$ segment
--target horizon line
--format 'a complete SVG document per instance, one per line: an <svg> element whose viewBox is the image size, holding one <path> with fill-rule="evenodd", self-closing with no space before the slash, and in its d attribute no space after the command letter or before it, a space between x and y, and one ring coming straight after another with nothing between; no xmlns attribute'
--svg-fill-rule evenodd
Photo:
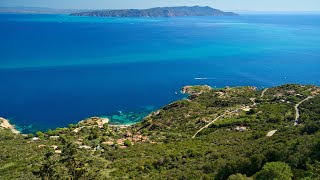
<svg viewBox="0 0 320 180"><path fill-rule="evenodd" d="M83 8L56 8L36 6L0 6L0 8L37 8L42 9L61 10L113 10L132 9L146 9L162 7L192 7L196 6L203 7L209 7L217 9L219 9L220 8L210 6L206 6L195 5L191 6L161 6L146 8L87 8L89 9ZM230 9L228 10L222 10L225 11L237 12L246 13L320 13L320 10L235 10Z"/></svg>

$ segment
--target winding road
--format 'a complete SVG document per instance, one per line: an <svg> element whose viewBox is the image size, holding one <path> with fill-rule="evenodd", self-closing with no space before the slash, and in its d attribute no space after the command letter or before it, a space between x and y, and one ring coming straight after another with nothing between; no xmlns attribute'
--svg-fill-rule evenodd
<svg viewBox="0 0 320 180"><path fill-rule="evenodd" d="M230 113L233 113L239 111L237 110L241 110L242 109L238 109L230 112L226 112L223 114L217 117L209 123L197 131L192 137L193 138L195 138L197 134L203 130L203 129L207 128L212 124L222 117Z"/></svg>
<svg viewBox="0 0 320 180"><path fill-rule="evenodd" d="M269 88L267 88L263 90L261 94L261 98L263 98L265 93Z"/></svg>
<svg viewBox="0 0 320 180"><path fill-rule="evenodd" d="M226 115L232 113L236 112L240 110L244 110L244 108L241 108L230 112L226 112L223 114L217 117L209 123L197 131L192 137L193 138L195 138L199 132L200 133L203 130L207 128L212 124L214 123L221 118ZM300 116L299 106L304 102L310 99L314 98L314 96L308 96L308 97L304 99L295 105L295 109L296 113L295 114L295 118L294 125L298 125L299 120ZM268 132L267 136L271 137L272 136L277 132L277 130L273 130L269 132ZM265 93L269 88L267 88L263 90L261 94L261 98L263 98ZM256 106L255 99L253 98L249 99L253 102L253 105L250 107L255 106Z"/></svg>
<svg viewBox="0 0 320 180"><path fill-rule="evenodd" d="M306 98L301 101L295 105L295 109L296 113L295 114L295 118L294 125L298 125L299 120L300 116L299 106L304 102L310 99L314 98L314 96L310 96Z"/></svg>
<svg viewBox="0 0 320 180"><path fill-rule="evenodd" d="M193 138L195 138L197 134L203 130L203 129L207 128L212 124L218 120L222 117L228 114L230 114L236 112L240 110L243 110L247 108L245 107L241 107L243 108L240 108L230 112L226 112L223 114L217 117L209 123L197 131L192 137ZM250 98L250 100L253 104L250 106L248 107L252 107L256 106L255 98ZM264 92L266 90L265 88Z"/></svg>

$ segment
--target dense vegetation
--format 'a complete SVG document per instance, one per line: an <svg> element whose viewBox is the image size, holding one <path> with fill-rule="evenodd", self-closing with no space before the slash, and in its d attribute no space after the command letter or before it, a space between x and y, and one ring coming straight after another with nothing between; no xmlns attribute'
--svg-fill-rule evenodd
<svg viewBox="0 0 320 180"><path fill-rule="evenodd" d="M259 91L252 87L241 87L217 89L212 89L206 86L189 87L185 92L190 94L188 99L178 101L168 105L146 117L142 122L130 127L116 127L103 123L100 118L91 118L76 125L69 125L69 128L61 128L44 133L38 132L36 136L41 139L31 139L32 135L16 135L5 129L0 130L0 179L231 179L311 179L320 179L320 89L314 86L284 85L263 91ZM298 107L299 116L297 120L295 106L302 102Z"/></svg>

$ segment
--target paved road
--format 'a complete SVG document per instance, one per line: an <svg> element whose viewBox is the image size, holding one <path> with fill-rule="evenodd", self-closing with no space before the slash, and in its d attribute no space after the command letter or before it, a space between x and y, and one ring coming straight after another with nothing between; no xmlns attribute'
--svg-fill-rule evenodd
<svg viewBox="0 0 320 180"><path fill-rule="evenodd" d="M277 131L278 130L271 130L273 131L269 131L266 136L269 137L273 136Z"/></svg>
<svg viewBox="0 0 320 180"><path fill-rule="evenodd" d="M295 118L294 125L298 125L299 120L300 116L299 106L304 102L308 100L313 98L315 96L310 96L306 98L295 105L295 109L296 113L295 114Z"/></svg>

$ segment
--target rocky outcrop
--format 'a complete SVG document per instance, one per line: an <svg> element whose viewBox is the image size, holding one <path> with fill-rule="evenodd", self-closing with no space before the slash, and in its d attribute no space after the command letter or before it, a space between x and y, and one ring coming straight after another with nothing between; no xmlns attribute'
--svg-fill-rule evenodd
<svg viewBox="0 0 320 180"><path fill-rule="evenodd" d="M102 126L105 124L109 123L109 119L107 118L96 117L92 117L90 118L89 118L85 120L80 121L78 124L80 126L91 126L95 125L103 127Z"/></svg>
<svg viewBox="0 0 320 180"><path fill-rule="evenodd" d="M5 119L0 117L0 129L3 128L7 129L11 129L12 132L16 134L17 134L21 133L19 131L15 129L15 126L10 124L9 121L10 120Z"/></svg>
<svg viewBox="0 0 320 180"><path fill-rule="evenodd" d="M103 10L84 12L77 13L73 13L70 15L77 16L87 16L108 17L171 17L192 16L236 16L237 14L230 12L226 12L206 6L207 7L194 6L192 7L182 6L180 7L160 7L148 9L135 9L113 10Z"/></svg>
<svg viewBox="0 0 320 180"><path fill-rule="evenodd" d="M194 95L199 95L205 92L211 91L212 89L211 87L207 85L202 85L204 86L186 86L181 89L181 93L185 94Z"/></svg>

